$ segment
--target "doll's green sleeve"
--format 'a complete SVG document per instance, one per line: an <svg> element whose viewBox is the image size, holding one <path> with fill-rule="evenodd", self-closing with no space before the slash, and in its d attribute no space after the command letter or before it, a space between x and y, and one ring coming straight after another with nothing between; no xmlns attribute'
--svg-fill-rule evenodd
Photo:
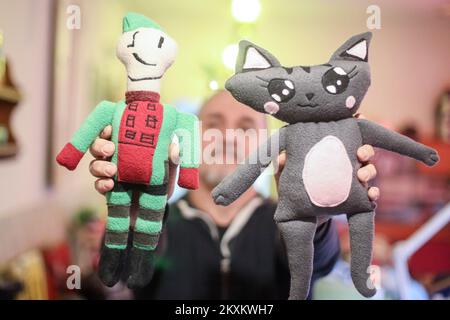
<svg viewBox="0 0 450 320"><path fill-rule="evenodd" d="M64 166L70 170L74 170L83 156L84 154L95 139L106 126L111 124L115 109L115 104L107 101L101 101L89 115L78 130L74 134L70 142L65 145L65 146L58 155L56 159L58 163Z"/></svg>
<svg viewBox="0 0 450 320"><path fill-rule="evenodd" d="M178 137L180 148L180 169L178 183L180 186L188 189L198 189L198 170L200 158L200 143L199 122L197 117L191 114L182 112L178 112L177 119L177 127L175 133Z"/></svg>

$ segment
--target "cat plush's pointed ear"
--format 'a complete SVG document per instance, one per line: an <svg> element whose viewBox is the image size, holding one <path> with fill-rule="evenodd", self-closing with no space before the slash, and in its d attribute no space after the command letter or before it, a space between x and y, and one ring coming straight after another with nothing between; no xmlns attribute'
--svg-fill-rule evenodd
<svg viewBox="0 0 450 320"><path fill-rule="evenodd" d="M272 67L277 67L281 66L278 60L270 53L266 50L248 41L244 40L239 42L239 50L237 59L236 64L236 73L242 73L240 72L259 70L266 69Z"/></svg>
<svg viewBox="0 0 450 320"><path fill-rule="evenodd" d="M343 44L339 49L335 51L330 60L330 61L337 60L360 61L368 62L368 52L369 46L372 36L372 32L366 32L352 37Z"/></svg>

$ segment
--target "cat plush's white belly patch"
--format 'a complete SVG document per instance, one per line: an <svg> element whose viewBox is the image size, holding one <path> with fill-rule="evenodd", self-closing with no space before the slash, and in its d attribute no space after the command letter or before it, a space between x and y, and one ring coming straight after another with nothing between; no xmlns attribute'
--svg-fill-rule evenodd
<svg viewBox="0 0 450 320"><path fill-rule="evenodd" d="M302 175L305 188L312 203L320 207L334 207L344 202L348 197L351 189L353 168L344 145L340 139L334 136L330 135L325 137L313 146L306 155Z"/></svg>

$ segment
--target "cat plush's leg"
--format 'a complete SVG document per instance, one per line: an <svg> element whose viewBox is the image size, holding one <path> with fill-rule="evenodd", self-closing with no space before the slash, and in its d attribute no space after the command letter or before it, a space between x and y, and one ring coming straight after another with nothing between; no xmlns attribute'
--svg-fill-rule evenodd
<svg viewBox="0 0 450 320"><path fill-rule="evenodd" d="M286 248L291 278L290 291L289 300L303 300L307 298L310 288L310 284L313 268L314 249L313 245L313 241L316 230L317 222L317 218L313 217L300 220L294 220L277 223L279 229Z"/></svg>
<svg viewBox="0 0 450 320"><path fill-rule="evenodd" d="M105 285L111 287L118 282L124 265L130 221L131 191L126 191L117 181L113 190L107 194L108 210L108 215L103 246L102 245L101 255L99 263L99 277Z"/></svg>
<svg viewBox="0 0 450 320"><path fill-rule="evenodd" d="M351 256L351 274L353 282L357 290L365 297L371 297L377 292L370 278L370 270L372 254L372 246L374 231L374 218L375 214L373 210L369 212L347 215L349 227Z"/></svg>
<svg viewBox="0 0 450 320"><path fill-rule="evenodd" d="M134 232L133 246L131 250L130 267L129 265L130 274L127 282L128 288L141 288L148 284L152 278L154 270L154 251L158 244L160 234L162 229L162 225L167 201L167 195L154 195L142 193L139 199L139 207Z"/></svg>

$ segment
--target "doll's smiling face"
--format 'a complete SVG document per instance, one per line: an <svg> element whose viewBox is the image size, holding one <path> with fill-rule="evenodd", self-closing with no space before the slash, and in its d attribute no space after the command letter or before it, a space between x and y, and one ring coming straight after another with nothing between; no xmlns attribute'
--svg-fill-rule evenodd
<svg viewBox="0 0 450 320"><path fill-rule="evenodd" d="M117 57L126 67L129 80L135 82L150 80L156 80L161 78L174 61L177 53L177 45L175 41L165 33L159 29L147 28L139 28L135 30L123 33L119 40L117 47Z"/></svg>

